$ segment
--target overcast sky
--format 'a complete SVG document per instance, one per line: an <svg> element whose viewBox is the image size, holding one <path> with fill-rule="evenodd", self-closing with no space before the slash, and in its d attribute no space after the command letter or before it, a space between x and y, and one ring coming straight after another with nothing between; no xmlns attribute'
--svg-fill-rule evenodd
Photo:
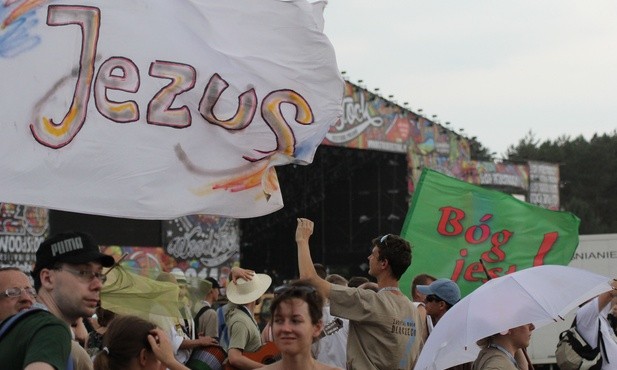
<svg viewBox="0 0 617 370"><path fill-rule="evenodd" d="M565 135L575 137L581 134L588 139L595 133L610 133L617 129L617 0L424 0L330 0L325 12L325 32L335 47L339 67L351 82L363 80L362 84L371 91L378 87L383 96L393 95L399 104L407 101L414 112L421 107L428 118L435 114L440 122L451 121L450 127L469 137L476 136L483 145L500 156L509 146L517 143L531 129L541 141Z"/></svg>

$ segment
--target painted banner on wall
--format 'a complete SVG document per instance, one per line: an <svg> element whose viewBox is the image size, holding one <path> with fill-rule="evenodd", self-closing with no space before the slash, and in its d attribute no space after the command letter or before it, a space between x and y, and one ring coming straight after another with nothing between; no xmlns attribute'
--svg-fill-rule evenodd
<svg viewBox="0 0 617 370"><path fill-rule="evenodd" d="M11 1L0 2L0 106L2 114L0 200L84 213L146 219L169 219L189 214L212 214L248 218L270 213L282 207L281 193L273 166L291 163L309 164L330 126L340 118L344 85L336 64L333 47L323 33L323 2L268 0L191 1L187 0L77 0L66 6L56 1Z"/></svg>
<svg viewBox="0 0 617 370"><path fill-rule="evenodd" d="M26 272L31 271L36 259L35 253L42 241L47 237L49 230L49 225L48 210L44 208L34 207L5 203L0 203L0 265L5 265L18 267Z"/></svg>
<svg viewBox="0 0 617 370"><path fill-rule="evenodd" d="M189 281L199 278L216 277L222 281L226 279L233 264L239 261L240 255L240 227L238 219L201 215L191 215L163 222L163 243L166 254L174 258L178 268L185 272Z"/></svg>
<svg viewBox="0 0 617 370"><path fill-rule="evenodd" d="M346 82L343 103L343 115L340 121L330 128L323 142L325 145L340 146L358 149L368 149L391 152L404 153L410 153L420 156L431 156L435 154L453 160L457 158L469 160L469 145L465 138L429 120L364 89Z"/></svg>
<svg viewBox="0 0 617 370"><path fill-rule="evenodd" d="M462 164L462 176L457 178L464 180L472 184L485 186L506 187L515 188L526 191L529 187L529 177L527 165L501 162L483 161L467 161Z"/></svg>
<svg viewBox="0 0 617 370"><path fill-rule="evenodd" d="M560 178L559 165L555 164L533 161L528 161L529 171L529 202L552 210L559 210L560 206L559 186Z"/></svg>
<svg viewBox="0 0 617 370"><path fill-rule="evenodd" d="M526 268L546 264L568 265L578 244L578 229L580 220L574 214L548 210L517 199L508 194L482 188L425 168L413 198L401 235L413 245L413 263L400 280L402 290L407 293L415 275L425 273L441 278L450 278L458 284L463 295L468 294L487 280L487 275L493 278Z"/></svg>

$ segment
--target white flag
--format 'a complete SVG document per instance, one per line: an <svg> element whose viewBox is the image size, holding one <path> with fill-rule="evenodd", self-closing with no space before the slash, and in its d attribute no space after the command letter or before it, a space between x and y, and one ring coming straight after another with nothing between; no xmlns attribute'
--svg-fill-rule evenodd
<svg viewBox="0 0 617 370"><path fill-rule="evenodd" d="M196 213L236 217L251 217L272 213L283 205L274 166L292 163L309 164L329 127L342 115L343 82L337 67L333 48L323 32L323 2L310 3L305 0L76 0L67 5L54 1L13 0L0 3L0 128L0 201L93 214L146 219L168 219Z"/></svg>

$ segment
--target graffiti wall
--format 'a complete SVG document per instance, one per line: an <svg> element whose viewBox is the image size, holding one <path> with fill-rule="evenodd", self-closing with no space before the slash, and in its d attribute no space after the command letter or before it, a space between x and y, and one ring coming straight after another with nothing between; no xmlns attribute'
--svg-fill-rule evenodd
<svg viewBox="0 0 617 370"><path fill-rule="evenodd" d="M176 267L184 271L190 283L199 278L214 277L223 283L229 274L231 267L239 261L240 232L238 219L234 219L204 215L191 215L163 222L163 243L165 253L175 260Z"/></svg>
<svg viewBox="0 0 617 370"><path fill-rule="evenodd" d="M406 153L411 132L412 123L417 117L412 113L361 88L346 82L345 87L345 95L343 101L343 115L340 121L331 126L322 144L359 149L370 149L402 153Z"/></svg>
<svg viewBox="0 0 617 370"><path fill-rule="evenodd" d="M48 215L47 209L43 208L12 204L8 203L0 203L0 265L4 266L8 265L18 267L27 272L31 271L36 258L35 255L39 245L47 236L49 228Z"/></svg>

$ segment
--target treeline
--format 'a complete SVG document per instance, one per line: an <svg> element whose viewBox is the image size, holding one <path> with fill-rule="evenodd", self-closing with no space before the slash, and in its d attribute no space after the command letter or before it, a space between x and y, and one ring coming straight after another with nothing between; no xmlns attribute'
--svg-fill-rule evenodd
<svg viewBox="0 0 617 370"><path fill-rule="evenodd" d="M560 168L560 201L562 209L573 213L581 219L580 234L617 233L617 130L610 134L594 135L589 141L581 136L572 139L567 136L561 137L553 141L547 141L541 142L535 138L533 132L529 132L517 145L510 146L505 156L511 162L534 160L558 163Z"/></svg>

